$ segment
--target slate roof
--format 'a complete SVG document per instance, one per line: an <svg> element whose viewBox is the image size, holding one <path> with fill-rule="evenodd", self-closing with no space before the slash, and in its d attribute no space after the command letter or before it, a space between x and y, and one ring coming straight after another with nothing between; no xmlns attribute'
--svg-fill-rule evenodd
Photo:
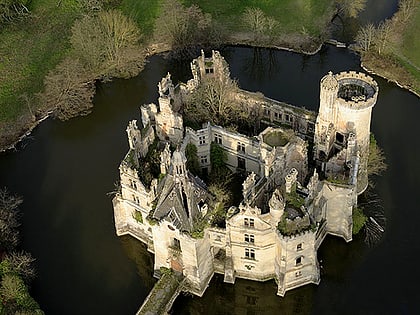
<svg viewBox="0 0 420 315"><path fill-rule="evenodd" d="M173 223L176 228L182 231L191 232L196 218L201 216L199 202L207 202L208 194L205 185L200 179L189 173L184 176L180 176L169 174L164 177L161 190L157 198L158 202L155 210L152 216L158 220L165 219Z"/></svg>

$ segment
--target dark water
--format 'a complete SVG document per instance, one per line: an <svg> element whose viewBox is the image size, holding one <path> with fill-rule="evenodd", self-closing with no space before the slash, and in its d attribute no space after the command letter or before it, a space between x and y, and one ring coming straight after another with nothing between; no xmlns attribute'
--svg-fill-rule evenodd
<svg viewBox="0 0 420 315"><path fill-rule="evenodd" d="M356 18L349 18L342 14L334 18L332 22L333 38L346 43L350 43L354 42L355 37L360 27L370 23L377 25L384 20L391 18L398 9L399 0L367 0L365 8Z"/></svg>
<svg viewBox="0 0 420 315"><path fill-rule="evenodd" d="M157 81L170 70L175 81L186 80L189 74L188 63L175 64L155 55L139 77L99 86L93 114L66 122L48 121L37 128L31 137L25 140L18 151L0 155L0 186L6 186L13 192L24 196L22 236L22 247L37 258L38 277L32 288L33 294L47 314L122 314L134 314L154 282L152 276L152 258L139 243L128 237L119 239L115 236L111 198L106 194L113 190L113 184L118 178L118 164L128 148L125 131L128 120L139 118L139 105L157 100ZM223 284L221 277L215 277L203 298L181 297L175 303L175 314L418 314L420 294L418 287L420 276L416 268L419 246L417 234L420 217L417 194L420 172L420 142L417 137L420 132L420 124L416 123L420 115L420 102L418 98L377 77L380 89L378 102L373 111L372 129L385 152L389 166L385 175L377 179L376 191L384 203L388 221L384 238L373 248L366 247L361 238L347 244L339 238L327 237L319 252L322 268L322 280L319 286L310 285L288 292L285 298L277 297L275 282L258 283L238 279L234 285ZM310 57L286 52L246 48L227 48L223 53L230 65L232 76L238 79L242 88L265 93L269 97L316 110L318 106L320 78L329 71L359 70L359 58L351 52L326 46L320 53Z"/></svg>

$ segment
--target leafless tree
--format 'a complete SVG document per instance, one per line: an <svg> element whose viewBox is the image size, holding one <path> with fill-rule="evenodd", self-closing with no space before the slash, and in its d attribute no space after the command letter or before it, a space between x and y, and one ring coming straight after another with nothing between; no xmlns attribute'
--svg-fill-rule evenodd
<svg viewBox="0 0 420 315"><path fill-rule="evenodd" d="M27 283L35 278L35 269L33 268L33 264L35 260L32 255L23 251L18 252L10 252L5 256L5 260L9 262L11 270L15 273L19 274L20 277Z"/></svg>
<svg viewBox="0 0 420 315"><path fill-rule="evenodd" d="M127 61L130 61L129 66L135 60L139 60L138 64L142 65L144 58L143 50L138 44L141 37L141 33L135 22L126 16L119 10L111 10L109 11L100 11L98 15L92 16L87 15L76 21L72 28L72 33L70 40L75 54L97 77L101 77L119 76L118 73L124 70L127 65Z"/></svg>
<svg viewBox="0 0 420 315"><path fill-rule="evenodd" d="M92 100L95 89L94 83L91 79L93 75L88 71L78 59L67 58L48 74L44 80L45 88L44 92L39 95L41 102L54 109L55 116L63 120L71 118L82 113L88 113L92 107Z"/></svg>
<svg viewBox="0 0 420 315"><path fill-rule="evenodd" d="M230 79L208 78L207 77L187 99L184 110L186 115L192 118L193 117L201 122L206 121L210 121L214 123L226 126L241 117L245 114L240 104L233 98L238 91L238 86L236 81Z"/></svg>
<svg viewBox="0 0 420 315"><path fill-rule="evenodd" d="M254 36L254 40L261 41L268 39L272 41L277 31L279 24L277 20L272 17L266 15L261 9L253 7L248 7L245 11L242 16L242 20L244 24L247 28L253 32Z"/></svg>
<svg viewBox="0 0 420 315"><path fill-rule="evenodd" d="M29 0L0 0L0 23L9 22L13 21L13 20L22 18L28 15L29 11L28 7L30 2Z"/></svg>
<svg viewBox="0 0 420 315"><path fill-rule="evenodd" d="M386 170L387 166L385 162L385 156L383 150L378 146L376 141L372 134L371 136L367 166L367 172L368 176L377 175L379 175Z"/></svg>
<svg viewBox="0 0 420 315"><path fill-rule="evenodd" d="M364 10L366 5L367 0L337 0L338 5L340 11L344 13L343 14L348 16L352 18L356 18L360 12Z"/></svg>
<svg viewBox="0 0 420 315"><path fill-rule="evenodd" d="M200 47L211 45L215 46L221 43L222 33L213 20L210 14L203 13L199 7L195 5L188 7L183 6L178 0L165 0L162 4L158 18L156 19L154 36L157 41L163 43L167 44L174 50L178 52L186 52L189 56L188 52L191 48Z"/></svg>
<svg viewBox="0 0 420 315"><path fill-rule="evenodd" d="M416 1L414 0L400 0L399 5L399 11L400 22L404 24L406 24L410 19L413 13L413 9L414 9L416 5Z"/></svg>
<svg viewBox="0 0 420 315"><path fill-rule="evenodd" d="M375 26L371 23L369 23L361 28L356 36L356 42L358 46L362 51L366 52L370 50L373 46L375 40L376 34L376 30Z"/></svg>
<svg viewBox="0 0 420 315"><path fill-rule="evenodd" d="M390 20L384 20L386 21L380 23L377 28L376 31L376 35L374 39L375 46L378 53L380 54L384 53L388 50L391 45L392 25L392 21Z"/></svg>
<svg viewBox="0 0 420 315"><path fill-rule="evenodd" d="M18 208L23 201L21 197L17 196L11 195L6 188L2 188L4 189L0 189L0 250L4 250L9 251L15 248L19 241L19 233L18 228L20 224L19 221L19 212Z"/></svg>

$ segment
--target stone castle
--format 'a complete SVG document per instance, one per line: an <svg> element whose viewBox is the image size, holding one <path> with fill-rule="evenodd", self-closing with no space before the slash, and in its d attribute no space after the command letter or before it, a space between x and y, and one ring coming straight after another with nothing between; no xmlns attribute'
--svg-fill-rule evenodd
<svg viewBox="0 0 420 315"><path fill-rule="evenodd" d="M352 214L358 197L367 187L367 158L369 149L371 112L378 96L378 87L375 81L365 74L353 72L329 73L321 79L319 114L241 90L234 97L244 105L244 110L257 110L261 113L261 121L268 127L259 134L251 137L208 123L198 130L183 126L181 111L184 96L192 92L208 78L227 80L230 75L227 63L218 51L213 51L209 58L203 54L191 62L193 78L185 84L174 85L169 74L158 83L159 95L158 104L141 105L141 127L135 119L129 123L127 128L129 151L120 165L121 189L113 200L116 235L130 235L143 242L154 256L155 276L159 277L162 267L181 272L187 284L183 289L201 297L215 273L223 274L225 283L234 283L236 278L264 281L274 279L278 286L277 294L283 297L286 291L307 284L320 282L320 268L317 258L317 250L327 234L338 236L348 242L352 240ZM244 174L241 202L228 209L222 226L212 225L211 221L215 210L219 205L203 180L193 175L187 168L186 147L191 144L196 147L198 160L203 174L211 171L211 150L212 142L222 147L227 156L226 164L232 171ZM157 154L160 163L156 178L144 176L150 166L149 159L152 154Z"/></svg>

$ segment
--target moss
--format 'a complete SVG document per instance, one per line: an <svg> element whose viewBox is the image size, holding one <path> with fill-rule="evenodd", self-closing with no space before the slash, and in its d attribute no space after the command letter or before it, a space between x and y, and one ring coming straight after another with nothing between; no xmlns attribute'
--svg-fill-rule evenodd
<svg viewBox="0 0 420 315"><path fill-rule="evenodd" d="M132 215L133 218L139 223L143 223L143 219L142 214L138 211L134 211Z"/></svg>
<svg viewBox="0 0 420 315"><path fill-rule="evenodd" d="M357 235L366 223L368 219L366 215L364 214L363 209L358 207L354 207L353 210L352 218L353 220L353 235Z"/></svg>
<svg viewBox="0 0 420 315"><path fill-rule="evenodd" d="M304 207L305 201L305 199L296 192L296 183L295 183L292 188L290 193L286 193L285 196L286 201L286 205L300 210L303 205Z"/></svg>
<svg viewBox="0 0 420 315"><path fill-rule="evenodd" d="M265 134L263 138L264 142L273 147L278 146L285 146L289 141L290 140L286 137L285 137L283 132L279 131L275 131Z"/></svg>

